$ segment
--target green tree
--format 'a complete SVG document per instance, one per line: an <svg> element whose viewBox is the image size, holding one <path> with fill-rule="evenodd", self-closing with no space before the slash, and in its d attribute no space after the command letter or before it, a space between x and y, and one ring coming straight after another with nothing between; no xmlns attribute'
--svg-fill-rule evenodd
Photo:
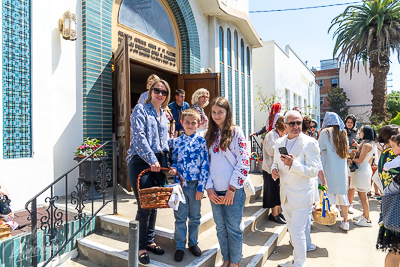
<svg viewBox="0 0 400 267"><path fill-rule="evenodd" d="M281 97L279 93L268 94L264 94L262 91L263 87L255 86L258 88L256 101L258 101L259 102L258 107L261 110L259 111L264 111L268 113L269 113L272 107L275 103L280 103L281 101Z"/></svg>
<svg viewBox="0 0 400 267"><path fill-rule="evenodd" d="M337 113L343 120L348 114L349 108L346 104L347 101L350 101L343 89L339 87L336 87L329 90L328 91L328 95L327 99L330 106L330 111Z"/></svg>
<svg viewBox="0 0 400 267"><path fill-rule="evenodd" d="M387 95L387 102L388 112L392 115L392 119L396 117L398 112L400 112L400 92L396 91L394 91L394 92Z"/></svg>
<svg viewBox="0 0 400 267"><path fill-rule="evenodd" d="M374 77L373 89L371 92L373 96L372 103L372 118L376 118L379 121L387 121L386 96L386 79L390 66L390 53L398 52L398 59L400 63L400 0L364 0L364 4L360 5L353 5L346 8L343 13L334 18L328 31L329 33L334 27L338 27L335 31L333 35L336 41L333 53L334 57L338 56L340 62L345 62L346 73L350 67L350 77L353 70L362 60L363 64L369 60L369 68Z"/></svg>

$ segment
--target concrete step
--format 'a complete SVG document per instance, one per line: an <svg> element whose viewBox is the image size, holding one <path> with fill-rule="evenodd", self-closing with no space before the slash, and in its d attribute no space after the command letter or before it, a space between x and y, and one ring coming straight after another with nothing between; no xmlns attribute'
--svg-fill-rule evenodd
<svg viewBox="0 0 400 267"><path fill-rule="evenodd" d="M104 264L107 266L126 266L128 259L128 237L126 229L122 231L118 232L113 229L111 231L103 229L94 234L78 240L78 248L79 254L89 258L96 263ZM202 256L197 258L192 255L188 249L185 255L184 259L181 263L177 263L173 260L175 249L175 243L173 239L173 233L167 238L159 234L166 234L165 229L157 229L156 243L162 245L165 250L165 254L161 256L155 255L151 253L150 257L153 265L156 266L180 266L215 266L216 262L221 260L220 251L216 234L215 226L213 226L199 235L199 246L203 251ZM244 237L252 234L257 224L261 224L261 222L265 221L269 210L263 209L258 206L258 210L250 216L244 217L242 222L244 226ZM118 229L122 229L122 222ZM253 208L251 206L245 208Z"/></svg>

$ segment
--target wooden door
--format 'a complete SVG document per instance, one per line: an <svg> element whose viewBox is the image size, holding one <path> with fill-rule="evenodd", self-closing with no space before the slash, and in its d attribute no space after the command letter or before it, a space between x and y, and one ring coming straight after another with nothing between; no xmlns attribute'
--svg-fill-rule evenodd
<svg viewBox="0 0 400 267"><path fill-rule="evenodd" d="M185 101L189 103L191 107L191 102L192 96L195 91L200 88L204 88L208 90L210 94L210 104L205 108L205 112L207 116L209 116L210 108L211 103L215 97L221 96L221 82L220 73L205 73L201 74L184 74L178 75L178 88L185 90L185 94L186 98Z"/></svg>
<svg viewBox="0 0 400 267"><path fill-rule="evenodd" d="M129 54L127 37L125 36L114 55L115 69L115 76L116 80L115 87L116 92L115 97L116 117L116 137L119 142L120 140L120 146L118 160L118 183L126 189L130 191L132 190L127 173L127 162L126 164L127 151L130 145L130 116L131 112L130 103L130 73Z"/></svg>

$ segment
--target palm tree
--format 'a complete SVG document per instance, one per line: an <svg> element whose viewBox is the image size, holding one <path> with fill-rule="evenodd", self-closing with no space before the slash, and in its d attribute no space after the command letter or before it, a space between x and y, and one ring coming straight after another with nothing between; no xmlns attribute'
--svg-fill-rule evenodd
<svg viewBox="0 0 400 267"><path fill-rule="evenodd" d="M337 55L340 62L344 62L346 73L350 67L350 78L353 69L362 61L364 65L369 59L369 68L374 77L373 89L371 92L373 96L372 103L372 118L379 121L386 121L387 117L386 102L386 82L387 76L390 66L390 53L395 51L400 52L400 0L364 0L364 4L357 6L350 6L346 8L344 12L333 19L328 32L334 27L338 27L334 33L333 38L337 37L334 49L333 56ZM400 53L398 53L398 59L400 63Z"/></svg>

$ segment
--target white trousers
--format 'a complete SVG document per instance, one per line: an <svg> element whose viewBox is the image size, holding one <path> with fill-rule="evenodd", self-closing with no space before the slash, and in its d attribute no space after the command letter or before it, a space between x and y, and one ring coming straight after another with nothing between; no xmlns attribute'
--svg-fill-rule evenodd
<svg viewBox="0 0 400 267"><path fill-rule="evenodd" d="M311 206L306 208L300 209L292 209L287 202L282 205L283 213L287 221L287 225L288 229L294 249L293 251L294 261L294 267L306 267L307 248L306 239L306 228L310 213L312 208Z"/></svg>

